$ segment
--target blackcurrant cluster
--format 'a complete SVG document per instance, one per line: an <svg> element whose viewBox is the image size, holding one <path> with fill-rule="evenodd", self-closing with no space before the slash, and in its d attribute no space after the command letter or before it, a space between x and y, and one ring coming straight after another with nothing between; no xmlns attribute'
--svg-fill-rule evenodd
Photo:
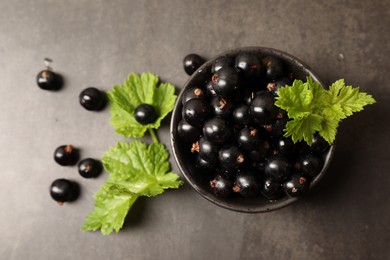
<svg viewBox="0 0 390 260"><path fill-rule="evenodd" d="M215 60L211 65L209 76L200 84L186 88L181 95L182 117L177 126L177 133L181 141L190 152L197 174L203 178L207 176L210 188L217 197L227 197L238 196L246 198L260 197L274 202L286 196L298 197L307 189L312 179L320 173L323 167L323 156L329 147L326 141L317 134L314 138L312 146L305 143L295 143L289 138L283 136L285 127L288 121L287 113L275 106L275 98L280 88L286 85L290 85L294 79L293 73L287 69L282 59L272 55L262 56L257 53L249 52L243 52L234 56L223 56Z"/></svg>

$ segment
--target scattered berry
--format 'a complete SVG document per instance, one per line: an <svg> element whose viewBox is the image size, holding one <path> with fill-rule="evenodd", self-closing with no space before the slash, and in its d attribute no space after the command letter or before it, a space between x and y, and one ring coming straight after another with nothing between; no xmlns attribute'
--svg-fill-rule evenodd
<svg viewBox="0 0 390 260"><path fill-rule="evenodd" d="M82 160L81 160L78 165L78 170L80 175L85 178L91 178L96 177L101 173L102 169L102 165L100 161L91 158L87 158Z"/></svg>
<svg viewBox="0 0 390 260"><path fill-rule="evenodd" d="M185 72L189 75L191 75L205 62L203 58L196 54L188 54L183 60L183 65Z"/></svg>
<svg viewBox="0 0 390 260"><path fill-rule="evenodd" d="M79 187L77 183L66 179L57 179L51 184L50 189L50 194L53 199L60 205L61 205L65 202L70 202L76 200L79 194Z"/></svg>
<svg viewBox="0 0 390 260"><path fill-rule="evenodd" d="M97 111L101 109L102 109L106 102L106 98L105 93L102 92L96 88L92 87L85 88L87 89L82 90L80 94L79 95L79 102L81 106L90 111Z"/></svg>
<svg viewBox="0 0 390 260"><path fill-rule="evenodd" d="M78 150L76 149L71 145L62 145L58 147L57 147L54 153L54 160L59 164L63 166L67 166L74 165L76 164L79 158Z"/></svg>

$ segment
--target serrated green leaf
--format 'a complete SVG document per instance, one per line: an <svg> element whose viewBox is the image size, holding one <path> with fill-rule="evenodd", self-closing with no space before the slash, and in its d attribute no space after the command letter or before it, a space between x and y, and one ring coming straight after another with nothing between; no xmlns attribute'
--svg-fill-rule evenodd
<svg viewBox="0 0 390 260"><path fill-rule="evenodd" d="M158 76L148 72L139 75L134 73L130 74L123 84L114 86L112 90L107 92L108 99L110 104L110 109L111 115L110 122L117 133L127 137L139 138L143 136L148 128L152 128L156 129L160 126L161 122L173 108L177 96L174 94L175 88L172 84L167 83L163 83L158 86L159 80ZM157 113L158 117L155 122L147 125L143 125L137 122L134 117L134 110L141 104L149 104L153 106Z"/></svg>
<svg viewBox="0 0 390 260"><path fill-rule="evenodd" d="M86 218L82 227L82 231L95 231L100 229L102 234L107 235L113 231L118 232L122 227L126 216L131 207L134 203L138 197L138 196L119 186L111 183L107 183L101 187L101 188L95 195L95 206L93 211L88 214Z"/></svg>
<svg viewBox="0 0 390 260"><path fill-rule="evenodd" d="M325 118L322 123L322 128L319 132L320 135L330 144L334 142L337 133L337 129L339 125L339 121Z"/></svg>
<svg viewBox="0 0 390 260"><path fill-rule="evenodd" d="M163 193L165 189L172 188L178 188L182 183L177 174L169 172L170 168L168 160L169 154L162 143L154 143L148 146L140 141L135 140L131 142L118 142L116 146L109 149L102 157L103 166L110 174L106 182L95 195L95 208L87 217L82 228L84 230L94 230L101 229L103 234L108 234L114 230L118 232L122 226L127 213L134 202L139 196L146 196L151 197Z"/></svg>
<svg viewBox="0 0 390 260"><path fill-rule="evenodd" d="M314 134L322 129L322 121L323 119L321 115L307 113L306 115L298 118L293 119L287 122L286 126L286 130L285 137L291 137L294 143L304 140L310 145L312 144Z"/></svg>

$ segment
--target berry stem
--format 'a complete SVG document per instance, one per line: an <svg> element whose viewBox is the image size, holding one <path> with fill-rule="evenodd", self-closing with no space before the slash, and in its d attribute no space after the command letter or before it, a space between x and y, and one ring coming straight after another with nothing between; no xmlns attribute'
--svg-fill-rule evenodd
<svg viewBox="0 0 390 260"><path fill-rule="evenodd" d="M158 144L159 142L158 138L154 130L155 129L149 128L148 129L148 130L152 139L155 144Z"/></svg>

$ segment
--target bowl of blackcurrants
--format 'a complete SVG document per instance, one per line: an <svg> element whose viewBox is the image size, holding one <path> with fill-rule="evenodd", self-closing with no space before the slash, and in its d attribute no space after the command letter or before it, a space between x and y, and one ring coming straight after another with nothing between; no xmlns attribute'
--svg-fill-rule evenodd
<svg viewBox="0 0 390 260"><path fill-rule="evenodd" d="M266 212L282 208L296 201L314 187L324 175L334 152L334 146L328 144L320 135L315 135L311 146L304 142L295 143L288 137L284 136L284 129L288 120L287 113L274 104L280 88L291 84L295 79L304 80L309 76L322 85L319 79L308 66L290 54L272 48L256 47L247 47L227 51L207 61L194 72L186 82L179 95L173 111L171 122L171 141L173 154L179 168L188 183L201 195L208 200L224 208L241 212Z"/></svg>

